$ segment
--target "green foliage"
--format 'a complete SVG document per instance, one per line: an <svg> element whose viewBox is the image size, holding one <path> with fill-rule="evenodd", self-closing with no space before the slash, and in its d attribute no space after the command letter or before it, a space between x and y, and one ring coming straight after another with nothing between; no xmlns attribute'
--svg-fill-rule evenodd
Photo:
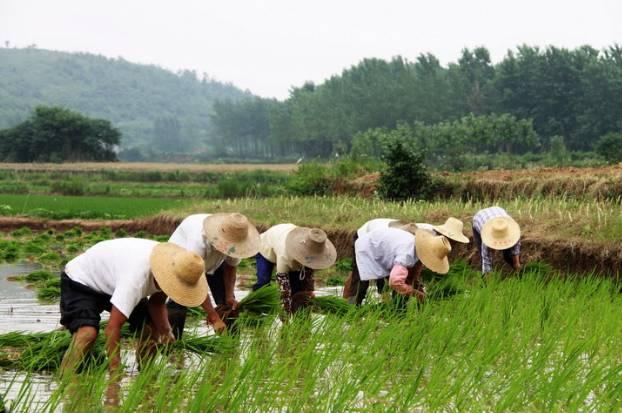
<svg viewBox="0 0 622 413"><path fill-rule="evenodd" d="M119 144L121 135L108 121L100 119L92 119L70 110L58 107L37 106L29 119L10 129L0 130L0 157L8 161L23 162L41 161L46 162L79 161L111 161L116 160L115 146Z"/></svg>
<svg viewBox="0 0 622 413"><path fill-rule="evenodd" d="M596 150L607 162L612 164L622 162L622 133L610 133L601 137L597 143Z"/></svg>
<svg viewBox="0 0 622 413"><path fill-rule="evenodd" d="M195 153L199 151L204 152L213 146L209 140L214 136L212 123L209 116L215 99L239 99L249 95L230 84L225 84L211 79L205 74L198 74L192 71L171 72L153 65L144 65L131 63L121 58L114 59L85 53L69 53L35 49L0 48L0 104L0 128L11 127L26 119L30 109L40 104L59 104L93 117L109 119L123 134L122 148L139 150L139 156L151 161L163 151ZM170 134L177 129L178 135Z"/></svg>
<svg viewBox="0 0 622 413"><path fill-rule="evenodd" d="M382 171L380 176L379 191L380 197L390 200L424 199L431 194L429 192L431 180L424 164L424 154L420 151L418 152L408 147L402 142L397 140L390 143L384 156L385 167Z"/></svg>
<svg viewBox="0 0 622 413"><path fill-rule="evenodd" d="M567 163L570 157L570 155L566 147L564 137L559 135L555 135L550 140L550 152L552 157L558 165L563 165Z"/></svg>

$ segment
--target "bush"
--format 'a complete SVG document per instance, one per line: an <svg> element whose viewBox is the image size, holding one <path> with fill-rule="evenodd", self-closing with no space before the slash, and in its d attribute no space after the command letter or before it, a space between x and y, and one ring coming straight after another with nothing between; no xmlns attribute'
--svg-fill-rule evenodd
<svg viewBox="0 0 622 413"><path fill-rule="evenodd" d="M64 195L76 195L80 196L86 194L86 185L83 181L74 179L75 180L64 181L60 181L52 183L51 188L52 193Z"/></svg>
<svg viewBox="0 0 622 413"><path fill-rule="evenodd" d="M431 179L424 164L424 154L408 147L401 141L396 140L389 143L383 158L385 166L381 172L379 186L379 193L382 198L391 200L424 199L431 195Z"/></svg>
<svg viewBox="0 0 622 413"><path fill-rule="evenodd" d="M328 168L321 164L316 162L310 162L299 166L293 177L288 185L288 189L295 194L300 195L328 195L331 191L331 179Z"/></svg>
<svg viewBox="0 0 622 413"><path fill-rule="evenodd" d="M610 133L605 135L600 138L596 145L596 152L604 158L608 163L612 164L622 162L622 133Z"/></svg>

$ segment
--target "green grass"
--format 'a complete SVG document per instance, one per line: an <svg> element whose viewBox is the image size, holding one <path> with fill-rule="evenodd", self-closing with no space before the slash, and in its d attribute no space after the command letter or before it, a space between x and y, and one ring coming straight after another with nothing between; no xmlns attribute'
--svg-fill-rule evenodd
<svg viewBox="0 0 622 413"><path fill-rule="evenodd" d="M622 338L622 299L618 284L610 280L587 277L548 278L537 272L526 272L519 278L504 278L494 275L485 282L478 277L466 277L462 284L463 292L421 304L411 301L403 311L395 311L386 306L370 304L343 314L311 315L303 311L283 326L277 321L242 330L236 351L204 358L189 367L180 369L175 361L163 357L122 382L120 411L182 411L193 412L216 411L510 411L620 411L622 407L622 355L618 349ZM74 411L91 411L101 404L107 381L105 370L96 369L81 374L75 387L57 386L46 404L37 406L33 398L21 397L17 406L5 398L13 411L51 411L80 399ZM28 386L29 382L13 385L15 393Z"/></svg>
<svg viewBox="0 0 622 413"><path fill-rule="evenodd" d="M101 218L106 219L126 219L155 214L163 210L179 207L184 204L184 200L179 200L160 198L133 198L129 197L85 196L37 195L22 195L0 194L0 215L21 215L54 219L78 218L87 219Z"/></svg>

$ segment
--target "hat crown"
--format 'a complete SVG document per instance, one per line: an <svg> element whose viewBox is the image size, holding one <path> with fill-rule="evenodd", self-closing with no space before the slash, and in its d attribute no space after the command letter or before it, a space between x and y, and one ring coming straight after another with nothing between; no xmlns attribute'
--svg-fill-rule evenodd
<svg viewBox="0 0 622 413"><path fill-rule="evenodd" d="M203 275L205 271L204 262L202 258L196 254L189 251L179 251L173 257L173 268L175 277L185 284L191 286L196 284Z"/></svg>
<svg viewBox="0 0 622 413"><path fill-rule="evenodd" d="M449 217L446 221L445 223L445 227L449 229L450 231L458 233L462 233L463 231L463 222L460 220L453 217Z"/></svg>
<svg viewBox="0 0 622 413"><path fill-rule="evenodd" d="M494 237L499 238L503 237L508 233L509 229L508 223L504 220L496 220L492 223L491 227L492 229L492 233Z"/></svg>
<svg viewBox="0 0 622 413"><path fill-rule="evenodd" d="M303 242L308 245L309 250L313 252L317 252L322 250L327 239L326 233L322 230L317 228L312 228L307 234Z"/></svg>
<svg viewBox="0 0 622 413"><path fill-rule="evenodd" d="M239 213L233 213L225 218L222 224L221 231L229 237L232 241L237 242L242 241L247 238L248 234L248 229L250 224L246 216Z"/></svg>

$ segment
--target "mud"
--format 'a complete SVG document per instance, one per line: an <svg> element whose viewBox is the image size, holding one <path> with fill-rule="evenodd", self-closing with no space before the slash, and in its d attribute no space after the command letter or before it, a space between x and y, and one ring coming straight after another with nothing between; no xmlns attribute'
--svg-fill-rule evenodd
<svg viewBox="0 0 622 413"><path fill-rule="evenodd" d="M522 241L522 258L523 262L536 260L545 261L561 271L575 273L597 273L610 276L618 277L622 276L622 245L614 247L596 242L577 242L572 240L556 239L544 239L532 237L527 230ZM152 218L135 220L45 220L29 218L9 217L0 217L0 231L10 231L26 226L34 230L45 230L49 229L66 230L75 227L79 227L86 231L91 231L106 227L114 231L121 229L130 232L144 231L154 234L171 234L180 222L181 218L165 215L160 215ZM328 235L335 245L340 258L352 256L352 238L355 231L341 230L326 230ZM452 259L461 258L468 260L476 269L479 265L479 259L475 247L472 243L467 245L457 245L452 255ZM266 230L267 226L260 224L256 226L260 232Z"/></svg>

